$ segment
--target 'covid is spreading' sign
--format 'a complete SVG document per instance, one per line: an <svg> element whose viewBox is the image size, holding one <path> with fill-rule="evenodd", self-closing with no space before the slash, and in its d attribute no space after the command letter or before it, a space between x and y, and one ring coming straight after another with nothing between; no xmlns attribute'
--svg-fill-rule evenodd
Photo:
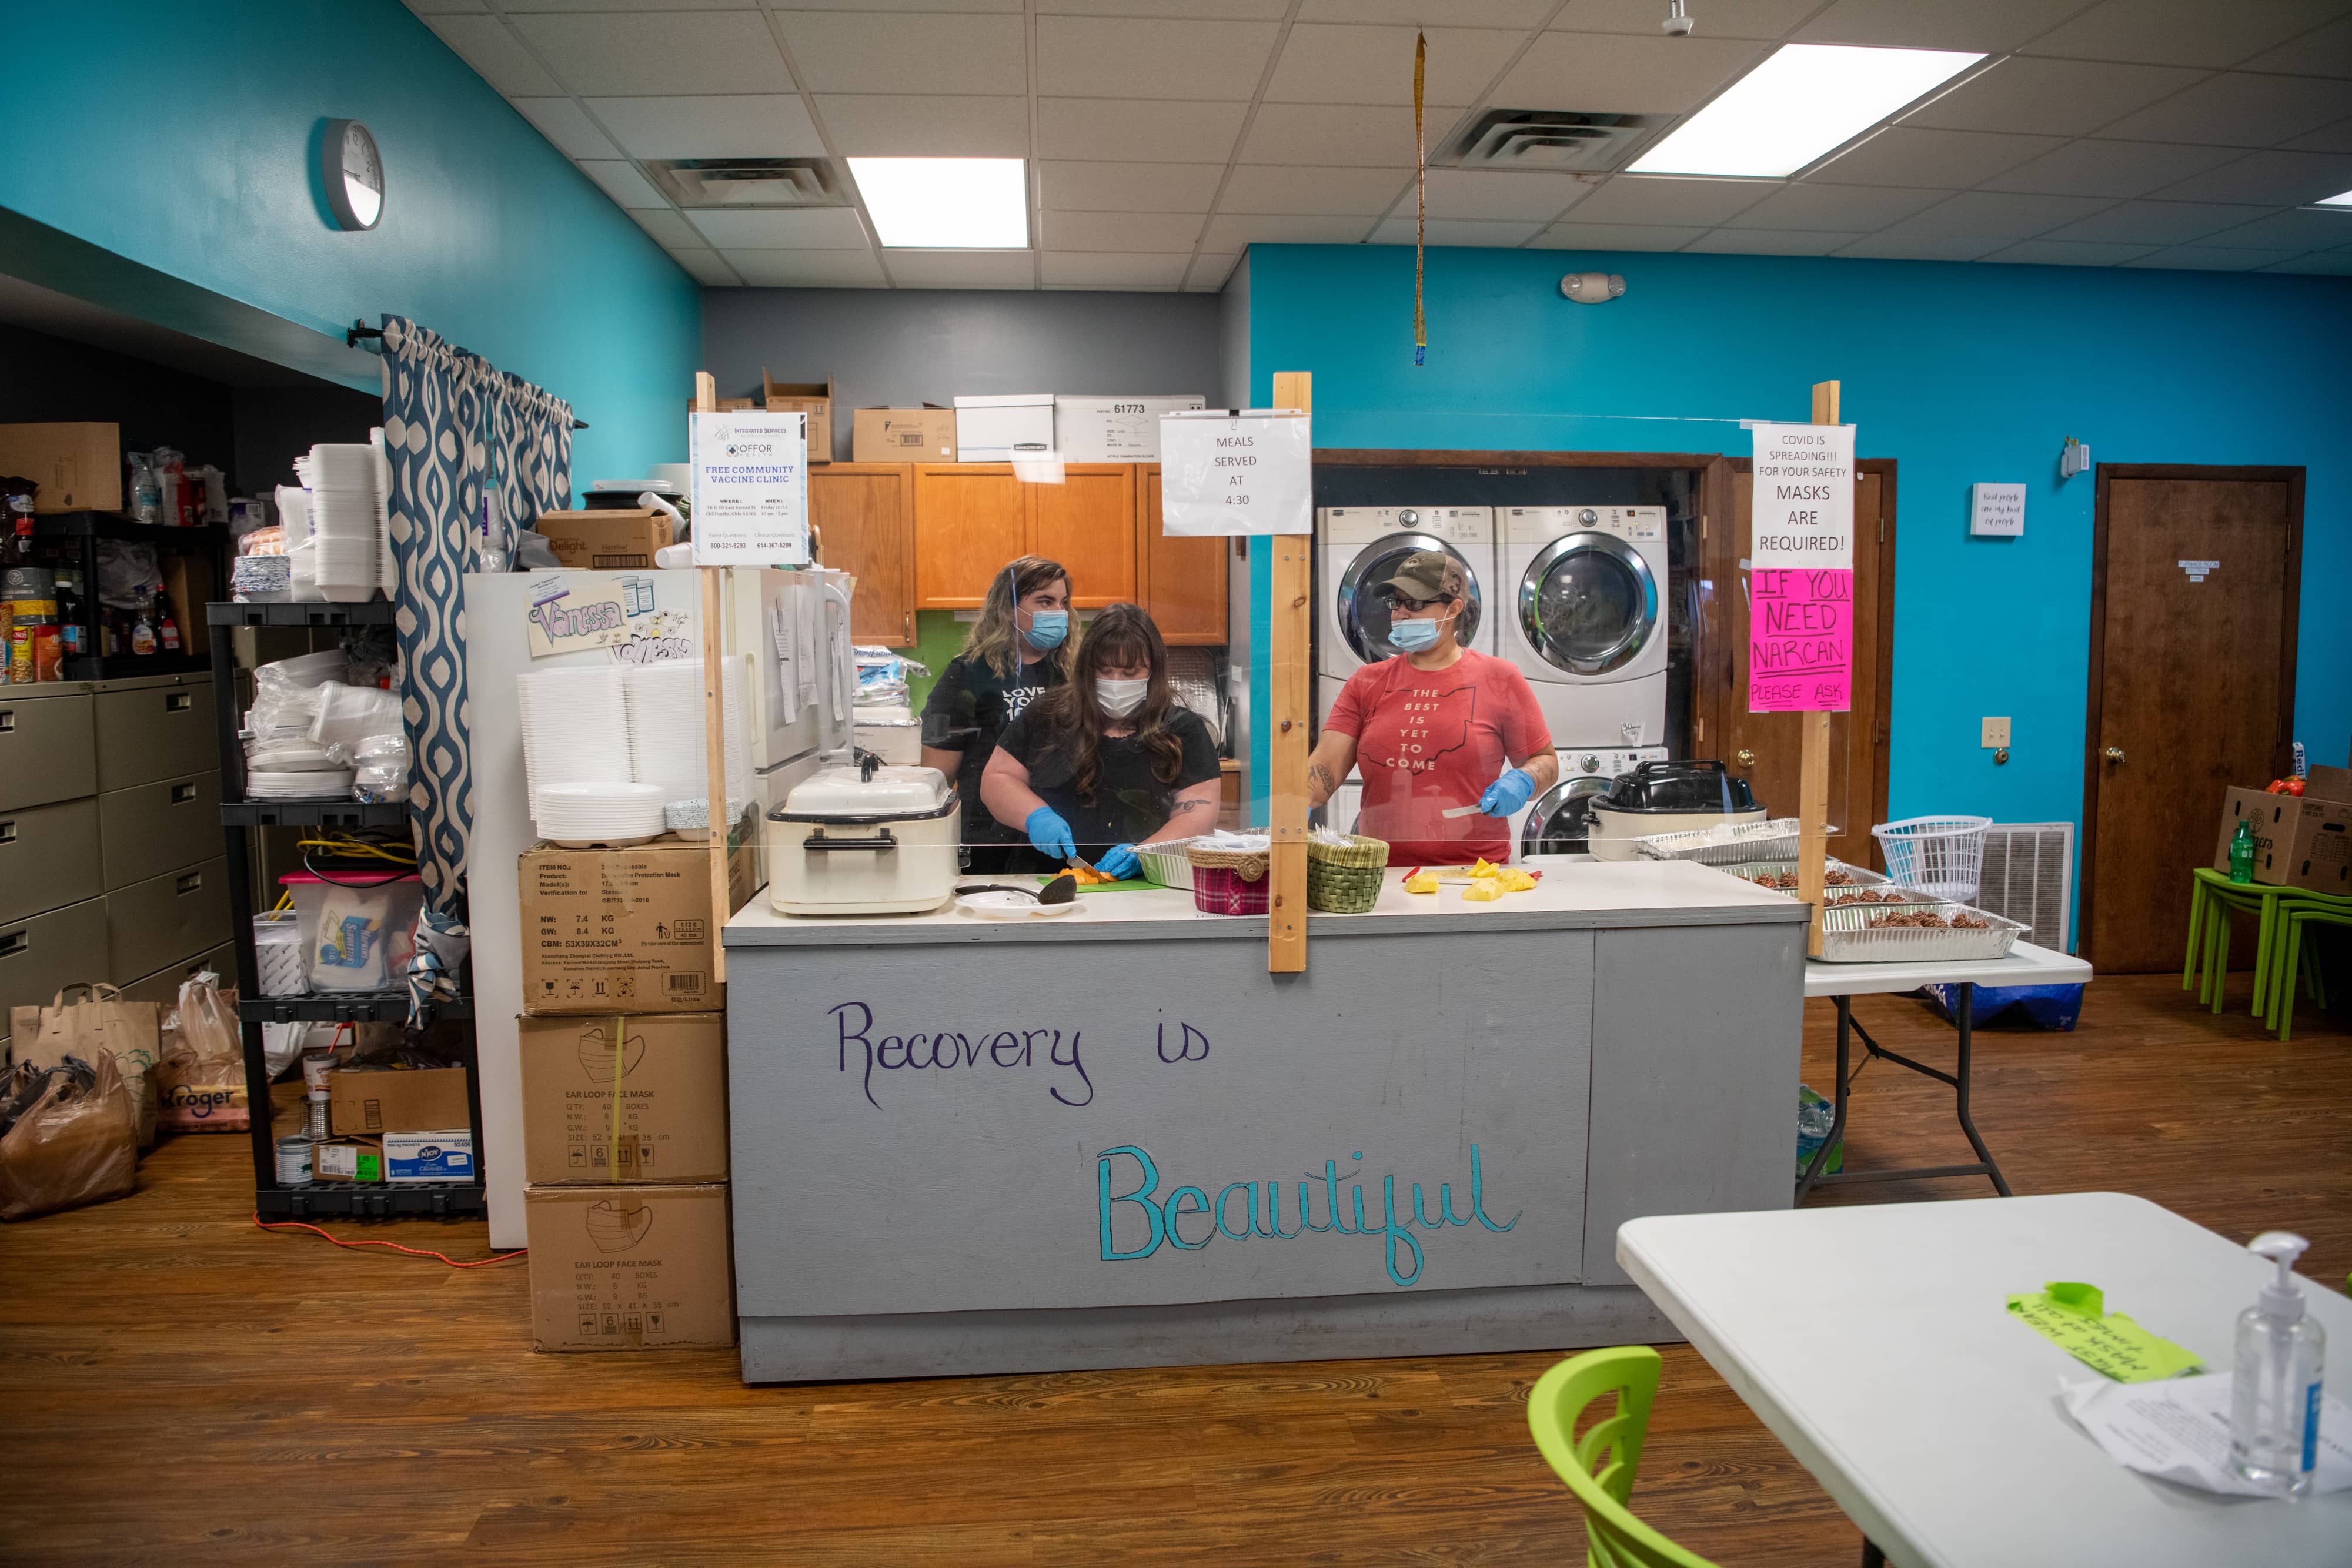
<svg viewBox="0 0 2352 1568"><path fill-rule="evenodd" d="M1758 424L1754 428L1748 655L1750 712L1849 711L1853 666L1854 429L1853 425Z"/></svg>

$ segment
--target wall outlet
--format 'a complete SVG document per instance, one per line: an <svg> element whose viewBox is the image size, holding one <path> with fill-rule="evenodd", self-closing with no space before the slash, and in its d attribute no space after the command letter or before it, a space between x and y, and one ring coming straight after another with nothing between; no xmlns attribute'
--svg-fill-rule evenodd
<svg viewBox="0 0 2352 1568"><path fill-rule="evenodd" d="M2003 717L1984 717L1981 721L1981 747L1987 748L2005 748L2011 746L2011 718Z"/></svg>

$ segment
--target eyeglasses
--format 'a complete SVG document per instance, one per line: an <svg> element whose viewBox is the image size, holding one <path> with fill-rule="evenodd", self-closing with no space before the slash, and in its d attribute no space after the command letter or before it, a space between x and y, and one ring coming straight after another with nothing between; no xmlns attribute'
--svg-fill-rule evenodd
<svg viewBox="0 0 2352 1568"><path fill-rule="evenodd" d="M1392 608L1403 609L1417 613L1443 605L1450 601L1447 598L1418 599L1391 590L1388 595L1388 601Z"/></svg>

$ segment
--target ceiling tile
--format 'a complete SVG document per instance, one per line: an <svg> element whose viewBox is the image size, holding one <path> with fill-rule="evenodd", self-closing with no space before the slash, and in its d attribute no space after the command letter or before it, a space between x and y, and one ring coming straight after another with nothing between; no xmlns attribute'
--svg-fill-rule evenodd
<svg viewBox="0 0 2352 1568"><path fill-rule="evenodd" d="M658 209L631 209L627 214L666 248L677 249L707 248L709 243L699 232L693 229L677 211L666 206Z"/></svg>
<svg viewBox="0 0 2352 1568"><path fill-rule="evenodd" d="M856 213L848 207L773 211L689 211L687 219L718 248L731 252L738 249L782 249L835 250L867 248L870 244Z"/></svg>
<svg viewBox="0 0 2352 1568"><path fill-rule="evenodd" d="M757 10L664 14L546 14L512 16L510 21L572 91L583 96L790 92L791 82L768 26Z"/></svg>
<svg viewBox="0 0 2352 1568"><path fill-rule="evenodd" d="M2049 0L1967 0L1962 4L1921 4L1919 0L1837 0L1794 33L1794 39L1802 42L2000 53L2011 50L2045 29L2060 8Z"/></svg>
<svg viewBox="0 0 2352 1568"><path fill-rule="evenodd" d="M2000 242L1917 235L1898 235L1884 233L1868 235L1832 254L1842 257L1933 261L1972 261Z"/></svg>
<svg viewBox="0 0 2352 1568"><path fill-rule="evenodd" d="M2179 68L2011 57L1902 118L1904 125L1945 129L2058 135L2084 135L2203 78L2204 72Z"/></svg>
<svg viewBox="0 0 2352 1568"><path fill-rule="evenodd" d="M2037 194L1961 192L1931 208L1886 227L1880 233L1894 237L1979 244L1979 255L2084 217L2109 204L2104 199Z"/></svg>
<svg viewBox="0 0 2352 1568"><path fill-rule="evenodd" d="M1540 25L1557 6L1557 0L1302 0L1297 12L1298 21L1315 23L1360 23L1415 26L1434 22L1463 27L1528 28Z"/></svg>
<svg viewBox="0 0 2352 1568"><path fill-rule="evenodd" d="M2163 188L2153 193L2172 200L2260 203L2281 205L2299 205L2322 200L2352 188L2352 155L2270 150L2251 153L2244 158Z"/></svg>
<svg viewBox="0 0 2352 1568"><path fill-rule="evenodd" d="M1045 249L1072 252L1191 253L1206 221L1206 214L1070 212L1047 211L1042 214L1041 244Z"/></svg>
<svg viewBox="0 0 2352 1568"><path fill-rule="evenodd" d="M1905 124L1889 127L1807 177L1820 183L1922 187L1968 187L1998 175L2059 145L2060 138L1924 129Z"/></svg>
<svg viewBox="0 0 2352 1568"><path fill-rule="evenodd" d="M567 90L541 66L499 18L486 16L436 16L426 18L426 26L497 90L507 96L561 96Z"/></svg>
<svg viewBox="0 0 2352 1568"><path fill-rule="evenodd" d="M718 252L705 248L683 247L667 248L667 253L699 282L709 287L729 287L737 285L740 277L721 258Z"/></svg>
<svg viewBox="0 0 2352 1568"><path fill-rule="evenodd" d="M1528 248L1554 250L1621 251L1671 251L1679 249L1707 232L1698 227L1591 224L1570 221L1552 225L1528 242Z"/></svg>
<svg viewBox="0 0 2352 1568"><path fill-rule="evenodd" d="M1021 15L1024 0L792 0L792 9L809 11L887 12L909 13L986 13Z"/></svg>
<svg viewBox="0 0 2352 1568"><path fill-rule="evenodd" d="M511 100L514 108L566 156L575 159L616 159L623 154L586 115L576 101L569 98L523 98Z"/></svg>
<svg viewBox="0 0 2352 1568"><path fill-rule="evenodd" d="M2309 134L2294 139L2284 145L2288 149L2334 152L2352 153L2352 118L2347 118Z"/></svg>
<svg viewBox="0 0 2352 1568"><path fill-rule="evenodd" d="M1986 190L2123 197L2136 196L2244 156L2241 150L2142 141L2116 141L2085 139L2074 141L1981 183Z"/></svg>
<svg viewBox="0 0 2352 1568"><path fill-rule="evenodd" d="M1426 181L1427 211L1432 217L1505 221L1553 221L1595 191L1596 184L1570 174L1441 169L1429 172ZM1412 213L1414 200L1409 189L1395 211Z"/></svg>
<svg viewBox="0 0 2352 1568"><path fill-rule="evenodd" d="M2352 78L2352 16L2347 16L2241 63L2243 69L2283 74Z"/></svg>
<svg viewBox="0 0 2352 1568"><path fill-rule="evenodd" d="M2268 210L2258 206L2138 201L2121 204L2052 232L2044 237L2058 240L2167 246L2199 240L2265 215Z"/></svg>
<svg viewBox="0 0 2352 1568"><path fill-rule="evenodd" d="M1533 237L1546 226L1540 222L1507 223L1433 218L1426 223L1424 243L1430 247L1515 247ZM1416 223L1412 216L1385 219L1371 235L1370 244L1409 246L1416 241Z"/></svg>
<svg viewBox="0 0 2352 1568"><path fill-rule="evenodd" d="M1693 36L1709 38L1780 39L1819 7L1820 0L1705 0L1692 15L1696 25ZM1661 36L1660 23L1665 9L1657 0L1572 0L1551 26L1555 31L1620 33L1652 37Z"/></svg>
<svg viewBox="0 0 2352 1568"><path fill-rule="evenodd" d="M1612 179L1577 206L1576 221L1648 225L1711 226L1724 223L1782 188L1777 182L1715 180L1622 174Z"/></svg>
<svg viewBox="0 0 2352 1568"><path fill-rule="evenodd" d="M1044 16L1037 21L1039 92L1076 97L1248 101L1255 94L1279 33L1277 24L1109 17Z"/></svg>
<svg viewBox="0 0 2352 1568"><path fill-rule="evenodd" d="M1680 113L1696 108L1722 87L1746 72L1770 52L1769 45L1750 41L1705 37L1633 37L1551 31L1539 36L1500 84L1489 101L1508 108L1583 111Z"/></svg>
<svg viewBox="0 0 2352 1568"><path fill-rule="evenodd" d="M2126 265L2133 267L2227 271L2248 271L2294 258L2299 253L2290 249L2240 249L2208 246L2182 246L2160 250L2147 257Z"/></svg>
<svg viewBox="0 0 2352 1568"><path fill-rule="evenodd" d="M824 145L798 95L759 95L661 98L595 98L585 104L634 158L648 159L742 157L813 157L824 155Z"/></svg>
<svg viewBox="0 0 2352 1568"><path fill-rule="evenodd" d="M1866 233L1919 212L1949 195L1948 191L1856 185L1828 185L1809 182L1781 186L1727 222L1727 227L1811 231L1851 230Z"/></svg>
<svg viewBox="0 0 2352 1568"><path fill-rule="evenodd" d="M1225 168L1219 164L1056 162L1040 164L1044 207L1059 211L1204 213L1209 209Z"/></svg>
<svg viewBox="0 0 2352 1568"><path fill-rule="evenodd" d="M1189 290L1220 291L1241 258L1238 253L1214 252L1202 254L1195 258L1186 277L1185 287Z"/></svg>
<svg viewBox="0 0 2352 1568"><path fill-rule="evenodd" d="M753 249L728 250L724 256L751 287L858 287L886 286L887 280L872 251L825 251Z"/></svg>
<svg viewBox="0 0 2352 1568"><path fill-rule="evenodd" d="M1702 235L1685 248L1702 253L1801 256L1824 256L1863 236L1853 233L1827 233L1801 231L1718 228Z"/></svg>
<svg viewBox="0 0 2352 1568"><path fill-rule="evenodd" d="M2289 261L2272 265L2260 269L2268 273L2352 276L2352 252L2314 252Z"/></svg>
<svg viewBox="0 0 2352 1568"><path fill-rule="evenodd" d="M1038 0L1036 10L1041 16L1054 14L1129 16L1150 16L1190 19L1280 20L1287 12L1289 0ZM870 0L878 8L891 8L892 0ZM1018 0L1013 0L1011 10L1022 9Z"/></svg>
<svg viewBox="0 0 2352 1568"><path fill-rule="evenodd" d="M811 93L1022 94L1028 90L1024 29L1019 17L1005 16L933 15L915 21L901 16L832 12L779 11L775 14L804 85Z"/></svg>
<svg viewBox="0 0 2352 1568"><path fill-rule="evenodd" d="M1352 244L1360 242L1371 225L1367 218L1348 216L1222 214L1213 218L1201 244L1204 251L1236 251L1253 244Z"/></svg>
<svg viewBox="0 0 2352 1568"><path fill-rule="evenodd" d="M822 95L816 99L817 110L837 150L845 156L1027 156L1030 140L1028 101L1021 97L876 95Z"/></svg>
<svg viewBox="0 0 2352 1568"><path fill-rule="evenodd" d="M622 207L655 208L667 205L667 200L630 162L615 161L583 161L577 165Z"/></svg>
<svg viewBox="0 0 2352 1568"><path fill-rule="evenodd" d="M2193 142L2239 147L2266 147L2320 129L2352 112L2352 83L2317 78L2293 78L2231 72L2211 77L2175 95L2101 129L2105 138Z"/></svg>
<svg viewBox="0 0 2352 1568"><path fill-rule="evenodd" d="M1234 168L1220 200L1220 213L1289 214L1360 214L1369 218L1387 212L1395 201L1401 184L1410 183L1410 173L1389 170L1250 165Z"/></svg>
<svg viewBox="0 0 2352 1568"><path fill-rule="evenodd" d="M1043 281L1048 286L1139 287L1174 287L1182 282L1192 260L1190 249L1178 253L1152 254L1130 253L1078 253L1047 250L1041 258Z"/></svg>
<svg viewBox="0 0 2352 1568"><path fill-rule="evenodd" d="M708 11L732 9L746 10L757 8L758 0L500 0L500 9L511 13L559 11L567 12L631 11L648 12L688 10Z"/></svg>
<svg viewBox="0 0 2352 1568"><path fill-rule="evenodd" d="M2144 246L2084 243L2042 239L2021 242L1978 259L1997 263L2094 267L2115 267L2152 254L2159 247Z"/></svg>
<svg viewBox="0 0 2352 1568"><path fill-rule="evenodd" d="M1034 288L1035 260L1030 251L892 250L887 253L887 262L892 277L899 287L975 288Z"/></svg>
<svg viewBox="0 0 2352 1568"><path fill-rule="evenodd" d="M1268 103L1259 105L1240 154L1242 163L1299 163L1412 169L1417 160L1410 104L1368 106ZM1423 113L1429 148L1437 149L1465 111L1459 108L1428 107Z"/></svg>
<svg viewBox="0 0 2352 1568"><path fill-rule="evenodd" d="M2277 212L2213 235L2206 242L2218 248L2283 248L2301 252L2352 246L2352 212L2298 210Z"/></svg>
<svg viewBox="0 0 2352 1568"><path fill-rule="evenodd" d="M1038 99L1037 154L1044 159L1092 159L1179 162L1222 162L1230 157L1247 110L1239 103L1128 102L1115 99L1042 98Z"/></svg>
<svg viewBox="0 0 2352 1568"><path fill-rule="evenodd" d="M1413 27L1299 24L1291 29L1265 98L1270 102L1411 104L1412 95L1415 35ZM1433 27L1426 29L1428 47L1425 100L1465 104L1478 101L1489 81L1518 46L1523 35L1508 31Z"/></svg>
<svg viewBox="0 0 2352 1568"><path fill-rule="evenodd" d="M2263 0L2259 4L2216 4L2211 0L2105 0L2024 46L2030 54L2215 68L2235 65L2342 13L2341 0Z"/></svg>

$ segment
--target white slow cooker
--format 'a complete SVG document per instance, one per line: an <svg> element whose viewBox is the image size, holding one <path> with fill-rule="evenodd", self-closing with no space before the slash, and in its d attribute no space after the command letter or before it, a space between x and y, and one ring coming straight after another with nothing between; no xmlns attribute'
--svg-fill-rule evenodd
<svg viewBox="0 0 2352 1568"><path fill-rule="evenodd" d="M886 766L871 752L860 752L857 766L824 768L792 789L783 804L767 814L770 904L780 914L801 916L919 913L936 909L952 897L961 871L958 846L961 818L958 793L935 768Z"/></svg>

